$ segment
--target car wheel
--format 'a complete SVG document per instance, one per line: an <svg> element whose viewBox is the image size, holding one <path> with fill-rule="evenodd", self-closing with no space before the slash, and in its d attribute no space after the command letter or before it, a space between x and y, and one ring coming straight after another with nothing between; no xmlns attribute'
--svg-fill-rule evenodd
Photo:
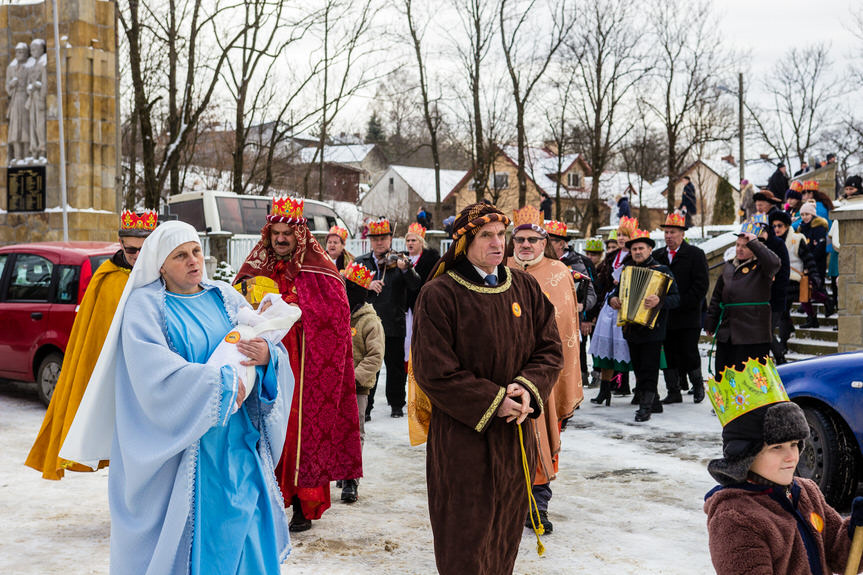
<svg viewBox="0 0 863 575"><path fill-rule="evenodd" d="M58 353L54 352L43 358L38 368L36 380L39 399L47 406L50 402L53 395L62 365L62 355Z"/></svg>
<svg viewBox="0 0 863 575"><path fill-rule="evenodd" d="M799 476L811 479L816 482L830 505L841 510L846 507L857 486L856 459L850 443L840 423L824 410L816 407L805 407L803 410L810 429L810 436L805 440L796 472Z"/></svg>

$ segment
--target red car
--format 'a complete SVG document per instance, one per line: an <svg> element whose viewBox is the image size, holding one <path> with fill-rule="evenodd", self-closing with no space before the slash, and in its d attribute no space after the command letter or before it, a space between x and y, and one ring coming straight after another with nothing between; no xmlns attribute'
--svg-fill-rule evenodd
<svg viewBox="0 0 863 575"><path fill-rule="evenodd" d="M56 383L77 310L94 271L120 248L119 244L104 242L44 242L38 243L9 245L0 247L0 378L37 383L38 396L48 406Z"/></svg>

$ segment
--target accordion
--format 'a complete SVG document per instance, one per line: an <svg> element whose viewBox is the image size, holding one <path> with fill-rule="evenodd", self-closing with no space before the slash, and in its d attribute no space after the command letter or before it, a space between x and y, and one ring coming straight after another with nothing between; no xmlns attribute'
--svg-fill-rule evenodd
<svg viewBox="0 0 863 575"><path fill-rule="evenodd" d="M617 326L623 326L633 324L646 326L653 330L661 308L661 304L651 309L646 308L643 301L647 296L655 295L661 298L670 288L673 278L667 274L644 267L626 266L621 273L619 296L621 307L618 313Z"/></svg>

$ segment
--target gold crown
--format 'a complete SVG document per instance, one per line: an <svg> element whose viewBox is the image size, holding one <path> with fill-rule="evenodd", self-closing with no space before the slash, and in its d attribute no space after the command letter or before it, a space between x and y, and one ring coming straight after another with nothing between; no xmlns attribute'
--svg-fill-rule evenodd
<svg viewBox="0 0 863 575"><path fill-rule="evenodd" d="M635 229L630 236L630 241L637 239L648 238L649 240L650 232L647 230Z"/></svg>
<svg viewBox="0 0 863 575"><path fill-rule="evenodd" d="M347 240L348 233L347 229L337 226L332 226L329 230L328 235L335 235L339 237L343 243Z"/></svg>
<svg viewBox="0 0 863 575"><path fill-rule="evenodd" d="M765 405L781 402L789 399L778 373L771 359L767 358L765 363L750 357L739 372L730 367L723 371L720 381L711 380L708 386L707 395L722 426L741 415Z"/></svg>
<svg viewBox="0 0 863 575"><path fill-rule="evenodd" d="M272 207L268 219L272 219L286 223L305 223L305 219L303 215L304 209L304 200L301 198L295 198L288 196L274 196L272 199Z"/></svg>
<svg viewBox="0 0 863 575"><path fill-rule="evenodd" d="M409 225L407 233L410 234L415 234L424 239L426 232L426 228L417 222L414 222Z"/></svg>
<svg viewBox="0 0 863 575"><path fill-rule="evenodd" d="M139 214L128 210L124 210L121 215L120 226L120 231L137 231L152 232L157 227L158 221L158 216L156 212L151 210Z"/></svg>
<svg viewBox="0 0 863 575"><path fill-rule="evenodd" d="M803 182L803 191L819 191L819 184L817 180L808 180Z"/></svg>
<svg viewBox="0 0 863 575"><path fill-rule="evenodd" d="M392 228L389 220L384 218L377 221L373 221L369 222L368 227L369 228L368 235L372 236L379 235L385 235L392 234Z"/></svg>
<svg viewBox="0 0 863 575"><path fill-rule="evenodd" d="M675 227L686 228L685 221L685 216L682 214L674 212L674 213L668 213L665 223L663 227Z"/></svg>
<svg viewBox="0 0 863 575"><path fill-rule="evenodd" d="M374 274L367 268L365 266L354 261L348 264L342 273L346 280L350 281L366 289L368 289L373 280Z"/></svg>
<svg viewBox="0 0 863 575"><path fill-rule="evenodd" d="M522 208L514 210L513 215L513 223L516 228L523 225L533 225L541 227L543 222L541 213L537 208L531 205L527 205Z"/></svg>
<svg viewBox="0 0 863 575"><path fill-rule="evenodd" d="M544 226L545 229L548 234L560 237L567 238L567 227L565 223L560 221L551 220L545 223Z"/></svg>
<svg viewBox="0 0 863 575"><path fill-rule="evenodd" d="M790 183L789 189L790 189L794 191L801 192L804 190L804 186L802 182L798 180L795 180Z"/></svg>
<svg viewBox="0 0 863 575"><path fill-rule="evenodd" d="M638 227L638 219L625 216L620 218L618 226L618 232L631 238L635 236L632 235L637 231Z"/></svg>

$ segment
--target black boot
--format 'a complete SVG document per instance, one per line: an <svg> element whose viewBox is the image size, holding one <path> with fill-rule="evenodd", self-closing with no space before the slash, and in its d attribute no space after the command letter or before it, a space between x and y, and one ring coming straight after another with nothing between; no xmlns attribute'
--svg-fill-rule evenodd
<svg viewBox="0 0 863 575"><path fill-rule="evenodd" d="M629 382L629 376L628 372L624 373L618 373L613 380L617 380L617 385L613 388L614 395L619 396L628 396L631 392Z"/></svg>
<svg viewBox="0 0 863 575"><path fill-rule="evenodd" d="M630 402L631 405L640 405L641 397L638 387L636 387L633 392L633 396Z"/></svg>
<svg viewBox="0 0 863 575"><path fill-rule="evenodd" d="M810 310L812 311L807 312L807 321L799 327L804 329L808 329L817 328L820 326L818 321L817 314L814 310Z"/></svg>
<svg viewBox="0 0 863 575"><path fill-rule="evenodd" d="M532 528L534 524L543 526L544 534L549 534L553 532L553 524L548 518L547 510L538 510L539 516L530 512L525 522L525 527ZM531 520L531 513L533 516L533 523Z"/></svg>
<svg viewBox="0 0 863 575"><path fill-rule="evenodd" d="M611 382L606 380L602 380L600 384L600 390L599 394L595 397L590 399L591 403L595 404L600 405L604 402L606 406L610 406L611 398Z"/></svg>
<svg viewBox="0 0 863 575"><path fill-rule="evenodd" d="M832 299L829 295L824 302L825 310L824 315L825 313L825 318L830 317L835 311L834 304Z"/></svg>
<svg viewBox="0 0 863 575"><path fill-rule="evenodd" d="M641 422L647 421L650 419L654 400L656 394L653 392L641 392L641 400L639 409L635 412L635 422Z"/></svg>
<svg viewBox="0 0 863 575"><path fill-rule="evenodd" d="M356 479L349 479L343 481L343 489L341 495L341 501L348 504L353 503L357 501L358 493L357 491L358 483Z"/></svg>
<svg viewBox="0 0 863 575"><path fill-rule="evenodd" d="M680 389L680 380L678 371L674 368L670 368L663 371L667 390L667 396L660 403L668 405L666 404L682 403L682 397Z"/></svg>
<svg viewBox="0 0 863 575"><path fill-rule="evenodd" d="M292 504L293 514L289 524L289 530L292 532L299 532L309 530L312 525L312 521L304 516L299 499L300 498L294 497Z"/></svg>
<svg viewBox="0 0 863 575"><path fill-rule="evenodd" d="M653 397L651 405L651 413L663 413L663 407L659 397L658 393L653 393Z"/></svg>
<svg viewBox="0 0 863 575"><path fill-rule="evenodd" d="M693 399L694 403L701 403L705 397L705 393L703 377L700 368L696 368L688 373L689 379L691 380L693 388Z"/></svg>

